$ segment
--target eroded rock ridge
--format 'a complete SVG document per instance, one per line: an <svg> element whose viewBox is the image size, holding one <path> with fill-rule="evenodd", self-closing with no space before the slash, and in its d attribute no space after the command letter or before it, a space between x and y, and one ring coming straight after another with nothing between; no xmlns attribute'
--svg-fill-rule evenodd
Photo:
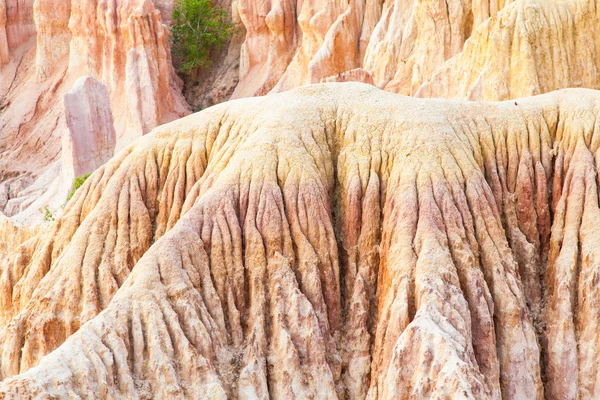
<svg viewBox="0 0 600 400"><path fill-rule="evenodd" d="M600 319L598 220L600 216L598 176L600 93L592 90L570 89L515 101L483 103L403 97L358 83L327 83L270 96L228 102L161 127L123 150L90 177L54 225L25 243L3 261L0 288L0 392L7 398L149 398L354 398L594 399L600 389L597 343Z"/></svg>

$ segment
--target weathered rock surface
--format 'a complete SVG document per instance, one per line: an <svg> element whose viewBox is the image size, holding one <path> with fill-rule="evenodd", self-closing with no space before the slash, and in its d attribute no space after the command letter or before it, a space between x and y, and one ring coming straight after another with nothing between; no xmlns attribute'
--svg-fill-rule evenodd
<svg viewBox="0 0 600 400"><path fill-rule="evenodd" d="M0 0L0 67L10 62L13 52L22 44L28 41L31 37L35 35L36 28L33 22L33 6L34 0Z"/></svg>
<svg viewBox="0 0 600 400"><path fill-rule="evenodd" d="M428 77L416 93L417 96L431 97L464 98L488 101L501 100L540 94L560 88L575 87L600 88L600 39L595 33L600 29L600 16L597 1L548 2L536 0L514 2L506 6L496 17L486 21L473 33L471 40L465 43L464 50Z"/></svg>
<svg viewBox="0 0 600 400"><path fill-rule="evenodd" d="M0 0L0 209L9 215L27 209L31 191L41 189L55 178L60 161L62 136L67 127L62 102L63 95L71 90L77 79L83 76L92 76L107 85L114 118L117 148L122 148L159 125L186 115L189 111L181 92L181 83L172 68L167 29L163 23L162 15L169 15L173 1L166 1L136 0L97 1L91 0L47 1ZM12 198L10 208L5 208Z"/></svg>
<svg viewBox="0 0 600 400"><path fill-rule="evenodd" d="M492 101L520 98L568 87L599 88L600 44L597 33L600 29L600 8L596 0L570 0L557 2L551 0L397 1L347 0L339 2L319 0L258 2L254 0L241 0L223 5L234 7L234 16L238 14L246 36L239 54L239 80L231 97L236 98L285 91L305 84L333 81L339 76L363 82L368 75L376 86L391 92L408 95ZM188 97L196 97L199 106L206 106L211 100L220 101L223 96L215 96L213 87L201 86L192 90ZM215 73L235 64L234 59L217 59Z"/></svg>
<svg viewBox="0 0 600 400"><path fill-rule="evenodd" d="M0 259L4 260L7 255L14 252L20 245L37 234L39 230L38 228L33 228L26 226L17 225L10 219L0 213L0 236L2 239L0 242Z"/></svg>
<svg viewBox="0 0 600 400"><path fill-rule="evenodd" d="M67 128L63 131L61 158L36 180L31 186L19 192L20 197L8 200L5 208L12 216L12 221L23 225L35 226L56 218L61 212L73 188L74 180L78 177L93 172L113 157L116 144L116 136L110 104L110 97L106 86L94 78L87 76L77 80L72 90L63 96L65 119Z"/></svg>
<svg viewBox="0 0 600 400"><path fill-rule="evenodd" d="M61 162L63 173L70 175L71 181L76 177L92 172L112 158L116 144L116 135L114 127L114 122L110 105L110 99L107 87L94 78L87 76L79 79L72 90L63 97L67 129L63 137Z"/></svg>
<svg viewBox="0 0 600 400"><path fill-rule="evenodd" d="M402 97L360 83L332 83L305 87L283 94L228 102L164 126L127 147L91 176L66 207L64 216L2 260L0 287L0 391L5 398L351 398L594 399L600 391L598 341L600 306L597 221L600 216L598 173L600 92L575 88L515 101L484 103Z"/></svg>
<svg viewBox="0 0 600 400"><path fill-rule="evenodd" d="M570 0L559 2L545 0L491 1L487 0L434 2L353 0L338 2L285 0L270 2L218 0L217 5L228 9L237 30L228 48L214 54L213 69L192 77L186 86L186 96L194 107L200 109L228 99L285 91L308 83L356 81L372 84L391 92L422 97L437 97L491 101L519 98L567 87L598 88L600 15L597 0ZM187 114L188 108L181 95L181 82L172 70L166 23L170 18L174 0L121 0L110 2L75 0L56 2L40 0L0 0L0 210L11 216L29 207L33 187L44 187L51 179L40 179L44 172L48 176L56 173L62 133L66 128L60 100L80 76L91 75L108 85L114 117L118 150L159 125Z"/></svg>

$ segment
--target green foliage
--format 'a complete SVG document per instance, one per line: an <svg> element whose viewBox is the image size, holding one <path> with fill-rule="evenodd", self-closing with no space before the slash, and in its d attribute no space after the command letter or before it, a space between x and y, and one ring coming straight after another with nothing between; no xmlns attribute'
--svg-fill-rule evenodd
<svg viewBox="0 0 600 400"><path fill-rule="evenodd" d="M68 196L67 201L71 199L75 193L85 182L91 174L89 173L76 178L75 178L72 190Z"/></svg>
<svg viewBox="0 0 600 400"><path fill-rule="evenodd" d="M233 24L227 20L227 12L213 5L212 0L177 0L173 12L173 20L171 28L174 61L181 73L188 74L199 68L208 68L210 64L210 52L221 47L229 38L233 32Z"/></svg>
<svg viewBox="0 0 600 400"><path fill-rule="evenodd" d="M50 209L48 205L46 205L43 209L39 209L39 210L43 215L44 213L44 221L47 222L51 222L55 221L56 218L54 214Z"/></svg>
<svg viewBox="0 0 600 400"><path fill-rule="evenodd" d="M74 181L72 190L68 196L67 200L70 200L78 189L82 186L91 174L90 173L77 177ZM49 223L55 221L57 217L54 211L50 209L51 208L47 205L43 208L39 208L39 212L43 214L44 221ZM61 207L62 208L66 207L64 203Z"/></svg>

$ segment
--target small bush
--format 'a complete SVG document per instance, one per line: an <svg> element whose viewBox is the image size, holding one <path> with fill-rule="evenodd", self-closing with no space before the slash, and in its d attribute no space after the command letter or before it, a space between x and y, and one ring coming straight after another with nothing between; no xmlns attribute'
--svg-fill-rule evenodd
<svg viewBox="0 0 600 400"><path fill-rule="evenodd" d="M48 205L46 205L43 209L39 209L39 211L43 214L45 223L46 222L51 222L55 221L56 218L54 214L50 209Z"/></svg>
<svg viewBox="0 0 600 400"><path fill-rule="evenodd" d="M174 61L181 73L188 74L199 68L208 68L210 64L210 53L215 49L220 49L233 33L233 24L227 20L227 12L213 5L211 0L177 0L173 12L173 20L171 28Z"/></svg>
<svg viewBox="0 0 600 400"><path fill-rule="evenodd" d="M85 182L89 177L91 174L89 173L76 178L75 179L73 184L73 188L72 190L68 196L67 201L71 199L75 193Z"/></svg>

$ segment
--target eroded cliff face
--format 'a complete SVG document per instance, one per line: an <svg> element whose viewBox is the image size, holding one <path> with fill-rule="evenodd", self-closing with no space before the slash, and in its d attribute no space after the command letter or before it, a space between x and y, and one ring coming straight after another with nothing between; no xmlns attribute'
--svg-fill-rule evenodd
<svg viewBox="0 0 600 400"><path fill-rule="evenodd" d="M265 2L220 0L215 3L227 10L237 29L228 47L214 54L213 68L188 79L185 95L196 110L230 99L281 92L310 83L344 81L366 82L391 92L420 97L437 97L492 101L530 96L565 87L598 88L598 82L600 17L596 0L571 0L560 2L541 0L495 1L488 0L435 2L354 0L337 2L282 0ZM61 98L81 76L94 76L108 86L117 136L116 149L120 149L157 126L188 114L189 108L181 95L182 83L171 67L167 28L174 0L62 1L2 0L0 6L0 212L26 220L37 211L30 207L47 189L50 174L55 176L61 152L60 139L66 128Z"/></svg>
<svg viewBox="0 0 600 400"><path fill-rule="evenodd" d="M16 49L22 44L26 42L33 36L35 36L36 29L33 20L33 6L34 0L2 0L0 3L0 66L6 65L12 58Z"/></svg>
<svg viewBox="0 0 600 400"><path fill-rule="evenodd" d="M306 84L331 81L351 71L362 71L354 76L360 82L370 82L387 91L407 95L493 101L525 97L567 87L599 88L598 71L600 64L598 31L600 27L599 7L596 0L569 0L560 2L540 0L496 1L485 0L463 1L347 0L336 2L321 0L281 0L266 2L240 0L232 3L234 14L238 15L245 37L239 53L239 80L231 97L236 98L285 91ZM209 87L194 91L200 106L211 104L209 100L223 99L218 90ZM235 62L224 59L217 62L216 71Z"/></svg>
<svg viewBox="0 0 600 400"><path fill-rule="evenodd" d="M593 399L600 391L598 352L600 305L597 225L600 217L598 169L600 92L574 88L516 101L482 103L402 97L359 83L331 83L300 88L286 93L225 103L159 128L122 151L92 175L67 206L64 216L3 260L0 287L0 392L7 398L148 398L354 398Z"/></svg>
<svg viewBox="0 0 600 400"><path fill-rule="evenodd" d="M56 176L56 165L60 163L61 139L67 127L63 105L63 95L72 89L77 79L83 76L95 77L107 86L117 135L115 148L120 149L157 126L186 115L190 111L181 94L181 83L172 68L167 29L161 16L170 14L171 2L162 0L155 5L152 0L121 0L106 2L89 0L49 1L0 0L0 130L0 210L12 215L25 211L47 188L45 173Z"/></svg>

